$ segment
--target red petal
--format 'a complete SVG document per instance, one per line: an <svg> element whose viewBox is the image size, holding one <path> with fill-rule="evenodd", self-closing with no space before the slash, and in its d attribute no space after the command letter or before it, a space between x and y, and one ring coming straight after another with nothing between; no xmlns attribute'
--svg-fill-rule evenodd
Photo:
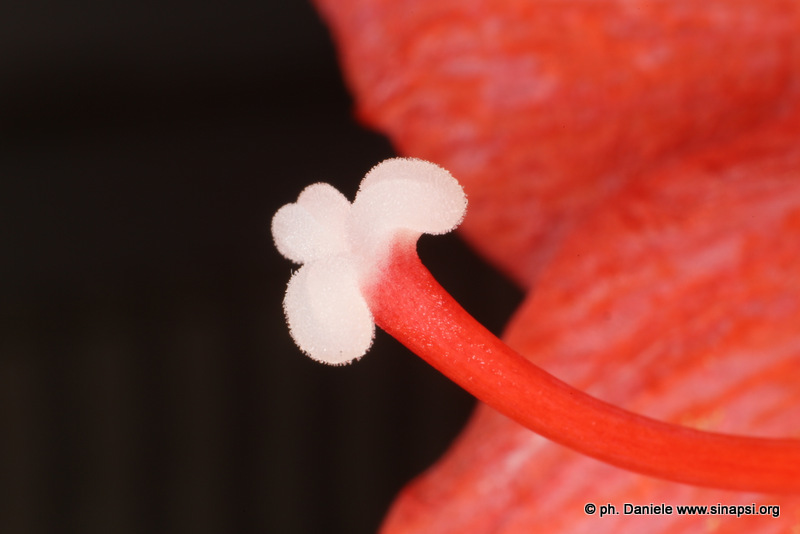
<svg viewBox="0 0 800 534"><path fill-rule="evenodd" d="M574 211L599 202L656 160L671 158L752 127L797 95L800 67L797 36L800 28L800 3L793 0L730 0L649 2L606 1L456 0L315 0L336 36L346 77L355 94L358 114L365 122L388 135L403 154L428 159L448 168L466 187L471 208L462 230L469 241L526 287L570 221Z"/></svg>
<svg viewBox="0 0 800 534"><path fill-rule="evenodd" d="M508 343L562 379L602 399L649 416L707 430L773 437L800 437L800 236L800 156L796 151L800 113L794 119L647 174L586 217L565 242L563 248L543 270L538 286L515 316L504 337ZM400 496L386 523L384 532L438 532L507 533L563 530L569 532L641 532L663 527L669 532L690 532L724 524L727 532L783 532L800 511L800 496L767 496L696 488L637 475L585 458L536 436L483 406L447 457ZM777 525L772 517L684 516L600 518L583 514L584 503L615 504L621 512L622 504L779 505L785 521Z"/></svg>
<svg viewBox="0 0 800 534"><path fill-rule="evenodd" d="M441 163L464 183L471 205L462 233L477 248L526 287L537 286L506 332L508 342L566 381L628 409L701 428L769 436L800 437L800 188L800 115L779 119L797 100L800 82L800 3L790 0L639 1L407 0L316 0L337 37L346 76L357 98L358 114L366 123L388 134L402 153ZM386 521L385 532L692 532L719 529L725 532L783 532L798 523L800 499L715 491L655 480L616 469L558 447L482 407L445 459L403 493ZM631 503L781 505L781 517L586 516L585 503Z"/></svg>

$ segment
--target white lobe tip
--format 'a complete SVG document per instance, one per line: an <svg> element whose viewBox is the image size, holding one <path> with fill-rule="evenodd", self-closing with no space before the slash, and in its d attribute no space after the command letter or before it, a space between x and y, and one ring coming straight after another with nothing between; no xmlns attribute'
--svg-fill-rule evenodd
<svg viewBox="0 0 800 534"><path fill-rule="evenodd" d="M352 267L344 257L321 260L302 267L290 280L284 301L284 309L291 334L300 349L314 360L333 365L347 364L363 356L372 344L375 326L371 313L360 291Z"/></svg>
<svg viewBox="0 0 800 534"><path fill-rule="evenodd" d="M448 171L430 162L411 158L394 158L382 162L369 171L362 182L354 203L350 228L351 238L363 242L365 250L372 251L390 239L397 230L413 231L418 236L424 233L441 235L452 230L460 224L466 212L467 200L463 189Z"/></svg>
<svg viewBox="0 0 800 534"><path fill-rule="evenodd" d="M318 183L306 187L300 194L296 203L285 205L278 210L273 218L271 230L276 247L283 256L297 263L307 263L323 257L346 252L345 229L346 220L350 209L350 202L337 190L327 183Z"/></svg>

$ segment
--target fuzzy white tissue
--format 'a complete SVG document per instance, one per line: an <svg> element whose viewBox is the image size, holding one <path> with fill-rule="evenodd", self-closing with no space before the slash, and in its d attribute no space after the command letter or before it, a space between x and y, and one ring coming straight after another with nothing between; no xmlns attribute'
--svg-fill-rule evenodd
<svg viewBox="0 0 800 534"><path fill-rule="evenodd" d="M279 252L302 266L290 279L284 301L284 310L292 337L303 352L318 361L334 365L349 363L363 355L371 346L375 328L374 320L360 289L367 278L381 271L377 268L389 252L388 245L397 237L419 237L422 233L443 234L455 228L463 219L467 202L463 189L448 171L432 163L412 158L394 158L376 165L365 177L354 201L351 205L344 196L329 184L318 183L304 189L296 202L280 208L272 220L272 233Z"/></svg>
<svg viewBox="0 0 800 534"><path fill-rule="evenodd" d="M362 296L351 264L347 258L335 257L321 260L302 267L290 280L284 302L284 309L292 337L303 352L315 360L332 365L346 364L362 356L370 348L374 334L374 322L366 302Z"/></svg>
<svg viewBox="0 0 800 534"><path fill-rule="evenodd" d="M445 234L460 224L466 211L467 201L464 191L448 171L432 163L412 158L394 158L378 164L367 174L362 182L352 208L348 229L352 249L362 249L368 255L374 254L400 230L410 231L418 236L424 233L433 234Z"/></svg>
<svg viewBox="0 0 800 534"><path fill-rule="evenodd" d="M345 225L351 206L346 197L331 185L324 183L318 183L306 187L300 194L296 203L284 205L276 212L272 222L272 233L279 252L287 258L298 263L307 263L320 258L346 252Z"/></svg>

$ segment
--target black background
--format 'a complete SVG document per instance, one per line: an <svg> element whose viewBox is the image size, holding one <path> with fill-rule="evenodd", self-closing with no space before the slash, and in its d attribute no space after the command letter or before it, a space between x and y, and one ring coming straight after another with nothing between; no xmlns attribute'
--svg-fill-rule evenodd
<svg viewBox="0 0 800 534"><path fill-rule="evenodd" d="M467 418L472 399L382 333L361 363L335 369L311 362L294 347L283 322L280 299L293 266L276 253L268 231L271 215L309 183L328 180L352 198L365 171L394 152L386 139L355 124L327 31L310 5L302 1L225 3L220 1L7 2L0 5L0 465L0 532L202 532L373 533L397 489L438 457ZM421 257L446 287L491 330L498 332L521 297L514 288L478 259L454 236L422 239Z"/></svg>

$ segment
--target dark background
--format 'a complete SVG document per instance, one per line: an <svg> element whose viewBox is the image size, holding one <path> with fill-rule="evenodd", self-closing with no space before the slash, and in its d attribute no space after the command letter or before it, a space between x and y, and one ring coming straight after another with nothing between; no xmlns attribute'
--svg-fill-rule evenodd
<svg viewBox="0 0 800 534"><path fill-rule="evenodd" d="M0 3L0 532L168 532L373 533L397 489L438 457L467 418L472 400L383 333L361 363L335 369L309 361L293 346L283 321L280 300L292 268L272 247L268 224L274 211L313 181L329 181L351 198L366 170L393 153L387 140L360 127L351 118L352 103L343 86L326 29L306 1L232 3L182 0L48 3L37 1ZM472 255L455 236L422 239L422 258L445 286L491 330L499 331L520 298L514 288Z"/></svg>

